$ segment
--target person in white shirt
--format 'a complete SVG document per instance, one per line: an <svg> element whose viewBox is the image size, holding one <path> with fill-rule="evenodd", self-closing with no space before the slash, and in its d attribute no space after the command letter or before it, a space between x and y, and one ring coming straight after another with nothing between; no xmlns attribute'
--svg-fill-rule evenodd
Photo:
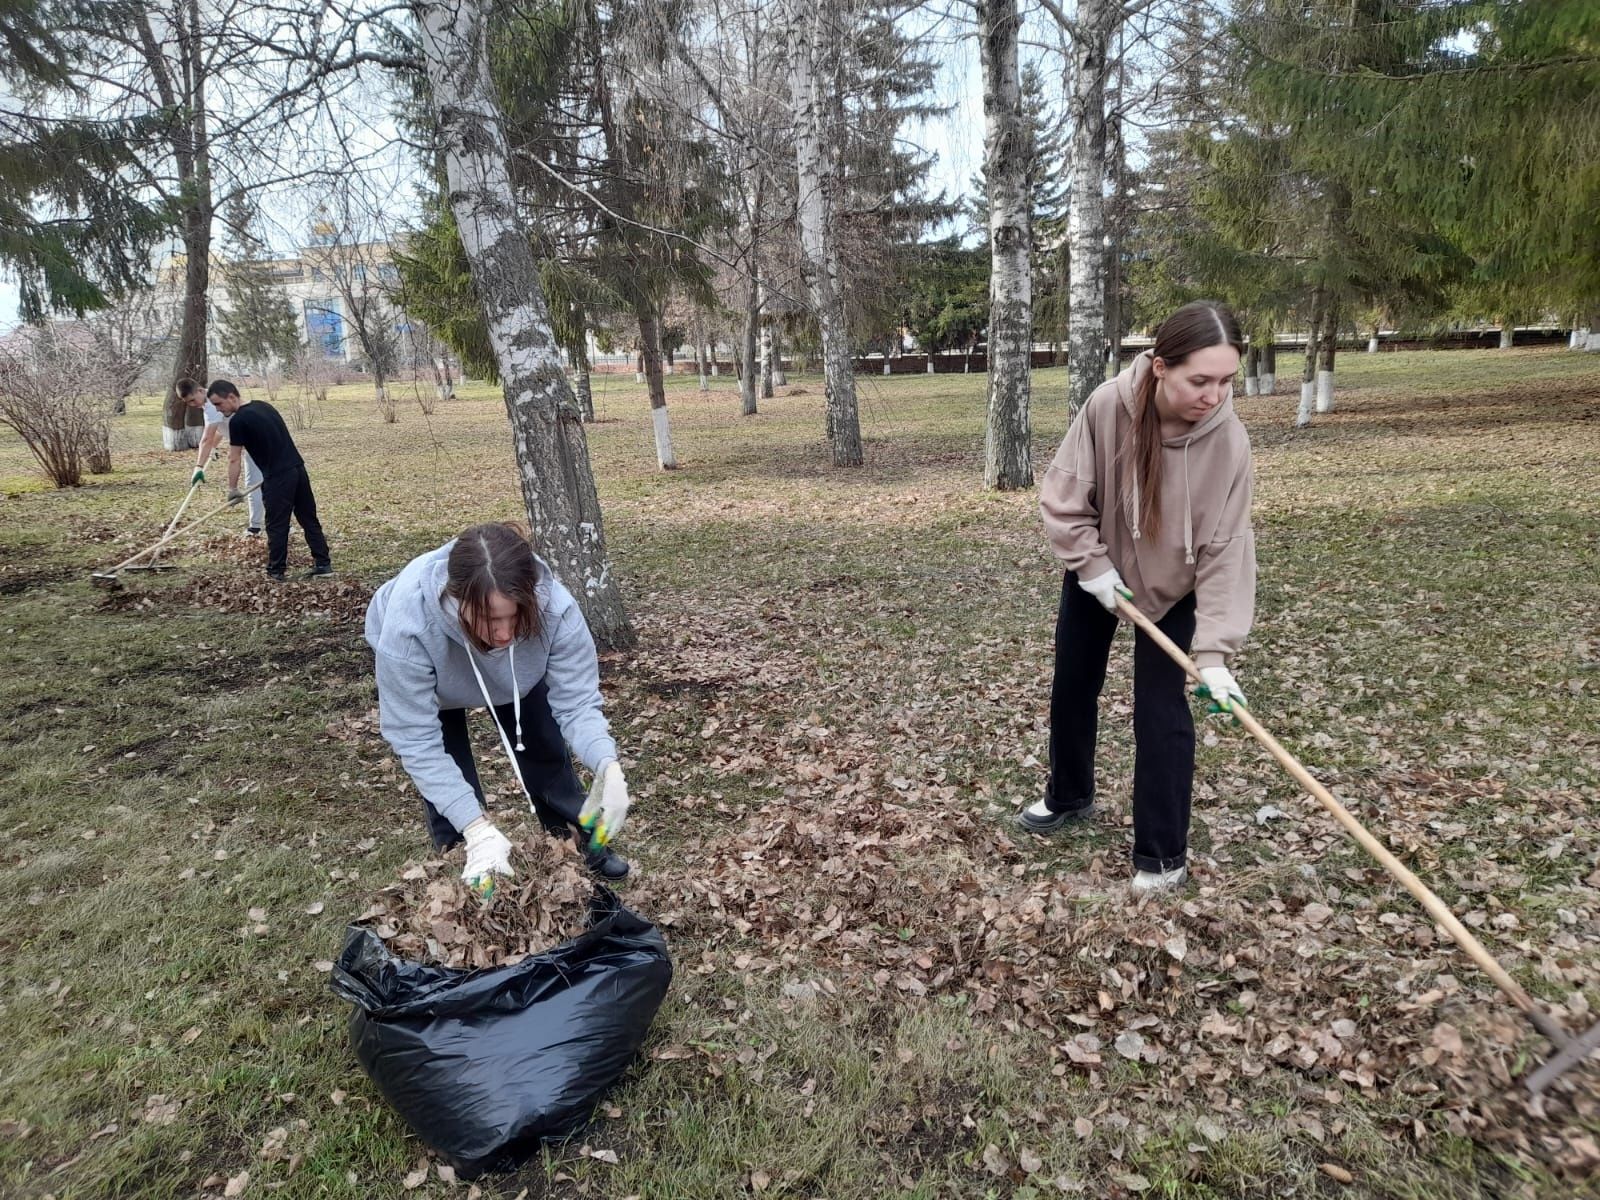
<svg viewBox="0 0 1600 1200"><path fill-rule="evenodd" d="M228 419L192 379L182 378L177 381L176 388L179 397L188 407L202 410L205 423L195 468L191 481L191 487L205 480L204 468L228 427ZM261 488L262 474L247 452L243 456L246 486L255 489L248 492L248 536L260 536L265 523L264 501Z"/></svg>

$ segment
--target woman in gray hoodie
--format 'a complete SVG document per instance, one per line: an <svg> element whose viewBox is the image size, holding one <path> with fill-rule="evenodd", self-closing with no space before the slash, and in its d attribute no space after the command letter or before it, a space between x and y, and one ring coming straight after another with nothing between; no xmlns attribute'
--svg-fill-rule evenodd
<svg viewBox="0 0 1600 1200"><path fill-rule="evenodd" d="M1116 627L1118 591L1133 600L1170 639L1193 654L1217 711L1245 698L1227 665L1249 631L1253 615L1256 564L1250 510L1253 481L1249 439L1231 404L1232 386L1245 345L1235 317L1221 304L1201 301L1179 308L1157 330L1154 346L1095 392L1076 416L1042 484L1040 509L1056 555L1066 566L1058 614L1051 708L1050 777L1044 798L1021 813L1022 827L1045 834L1092 813L1098 700ZM1143 633L1136 631L1134 654L1134 892L1180 887L1187 879L1186 857L1194 759L1194 729L1181 669Z"/></svg>
<svg viewBox="0 0 1600 1200"><path fill-rule="evenodd" d="M540 820L554 834L571 828L595 873L612 880L628 874L628 863L603 844L621 829L630 801L602 706L595 646L579 606L514 525L474 525L449 543L414 559L375 592L366 614L365 637L374 652L381 730L419 790L432 839L441 850L466 841L466 881L475 887L491 883L494 874L510 875L509 842L483 813L483 794L467 733L466 710L483 705L492 711L502 745ZM571 760L574 753L595 775L586 803ZM591 840L585 826L604 832Z"/></svg>

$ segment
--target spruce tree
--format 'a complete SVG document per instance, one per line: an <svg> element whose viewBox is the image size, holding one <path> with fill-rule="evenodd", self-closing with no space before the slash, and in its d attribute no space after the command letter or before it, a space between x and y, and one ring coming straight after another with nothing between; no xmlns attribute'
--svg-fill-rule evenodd
<svg viewBox="0 0 1600 1200"><path fill-rule="evenodd" d="M271 253L257 231L259 213L242 196L229 205L223 217L231 232L231 251L222 264L220 274L227 293L227 306L218 306L219 345L225 355L257 372L293 360L299 345L296 315L285 289L274 279L270 264Z"/></svg>

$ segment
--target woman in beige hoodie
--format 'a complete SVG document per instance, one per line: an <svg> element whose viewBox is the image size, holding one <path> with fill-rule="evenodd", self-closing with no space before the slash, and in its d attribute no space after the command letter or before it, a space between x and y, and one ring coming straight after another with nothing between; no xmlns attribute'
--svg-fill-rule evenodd
<svg viewBox="0 0 1600 1200"><path fill-rule="evenodd" d="M1221 304L1195 301L1172 314L1158 329L1154 345L1114 379L1100 386L1074 420L1042 485L1040 507L1054 552L1066 566L1058 615L1051 709L1050 776L1044 799L1023 812L1020 824L1034 833L1049 833L1092 812L1098 699L1116 626L1116 593L1127 595L1178 645L1190 649L1211 693L1222 708L1244 696L1226 664L1247 635L1253 616L1255 560L1250 514L1252 473L1249 439L1231 404L1232 386L1245 345L1235 317ZM1134 889L1138 894L1184 884L1194 758L1194 726L1184 689L1185 675L1146 635L1136 630L1134 658Z"/></svg>

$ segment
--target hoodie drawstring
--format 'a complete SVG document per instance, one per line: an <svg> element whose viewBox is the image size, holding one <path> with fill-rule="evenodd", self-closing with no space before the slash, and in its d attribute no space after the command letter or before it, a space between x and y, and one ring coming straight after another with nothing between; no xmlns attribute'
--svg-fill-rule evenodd
<svg viewBox="0 0 1600 1200"><path fill-rule="evenodd" d="M519 752L525 751L520 720L520 689L517 683L515 664L514 640L509 646L508 650L510 670L512 679L513 705L516 740L515 749Z"/></svg>
<svg viewBox="0 0 1600 1200"><path fill-rule="evenodd" d="M494 724L517 780L534 814L538 814L522 774L519 761L513 751L512 744L498 718L494 714L494 706L469 640L464 643L468 659L486 705L489 709ZM523 750L520 720L520 701L519 690L516 684L513 649L512 654L512 680L513 702L517 735L516 750Z"/></svg>
<svg viewBox="0 0 1600 1200"><path fill-rule="evenodd" d="M1185 478L1185 564L1194 564L1192 510L1188 454L1189 447L1192 441L1192 437L1184 441L1184 453L1183 457Z"/></svg>

